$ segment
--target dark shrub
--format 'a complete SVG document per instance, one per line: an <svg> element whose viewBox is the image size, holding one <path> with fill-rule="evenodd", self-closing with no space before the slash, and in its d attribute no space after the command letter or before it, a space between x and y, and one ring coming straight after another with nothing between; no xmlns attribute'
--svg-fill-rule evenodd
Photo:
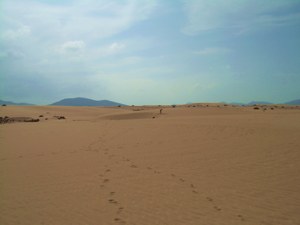
<svg viewBox="0 0 300 225"><path fill-rule="evenodd" d="M39 122L39 119L27 119L25 120L23 121L25 122Z"/></svg>

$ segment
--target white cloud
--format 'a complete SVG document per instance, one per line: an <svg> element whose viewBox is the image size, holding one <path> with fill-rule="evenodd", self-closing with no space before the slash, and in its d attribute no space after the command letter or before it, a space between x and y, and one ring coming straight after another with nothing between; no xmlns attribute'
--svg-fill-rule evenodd
<svg viewBox="0 0 300 225"><path fill-rule="evenodd" d="M120 43L115 43L117 42L113 43L107 48L111 51L117 51L125 47L124 46L124 45Z"/></svg>
<svg viewBox="0 0 300 225"><path fill-rule="evenodd" d="M294 23L296 21L300 21L300 12L294 12L286 13L285 9L292 8L295 4L299 4L299 2L290 0L266 0L262 1L254 0L214 0L210 1L202 0L184 0L184 8L187 18L187 22L181 31L188 35L196 35L203 32L220 29L224 29L228 32L234 32L239 34L251 31L268 27L281 26Z"/></svg>
<svg viewBox="0 0 300 225"><path fill-rule="evenodd" d="M28 26L22 25L22 26L16 29L9 29L4 31L2 35L1 35L4 40L9 40L7 41L14 40L15 40L23 38L29 36L31 33L31 28Z"/></svg>
<svg viewBox="0 0 300 225"><path fill-rule="evenodd" d="M64 43L59 47L58 51L61 53L73 53L82 51L85 47L85 42L83 41L69 41Z"/></svg>
<svg viewBox="0 0 300 225"><path fill-rule="evenodd" d="M16 0L14 1L4 1L2 4L1 14L3 14L4 22L11 26L15 26L21 22L28 25L34 33L37 38L43 38L43 40L59 39L64 40L67 38L79 39L83 39L87 38L91 40L102 38L106 38L124 31L140 21L147 19L152 13L156 6L156 1L152 0L142 1L134 0L120 1L100 0L74 1L66 4L49 4L32 1L26 1ZM9 38L15 38L30 32L29 27L24 27L17 30L8 30L5 36Z"/></svg>
<svg viewBox="0 0 300 225"><path fill-rule="evenodd" d="M47 63L53 68L53 65L58 64L62 67L72 62L81 60L92 67L92 63L99 64L99 57L119 55L117 54L130 51L129 55L138 48L149 48L149 45L141 43L144 38L136 37L124 39L115 38L115 36L129 29L138 23L149 18L153 13L157 5L156 0L147 0L143 1L135 0L114 1L108 0L95 0L58 2L49 4L45 1L27 0L29 1L17 0L12 1L4 0L1 3L1 20L0 39L2 47L1 51L8 53L8 51L23 52L27 57L22 59L30 68L30 65L39 65ZM3 55L2 58L8 57Z"/></svg>
<svg viewBox="0 0 300 225"><path fill-rule="evenodd" d="M206 55L204 56L211 55L215 55L226 54L232 52L232 50L228 48L212 47L208 48L205 48L201 50L192 52L197 55Z"/></svg>
<svg viewBox="0 0 300 225"><path fill-rule="evenodd" d="M116 42L113 43L105 47L103 51L102 51L104 55L111 55L119 53L126 47L125 44Z"/></svg>

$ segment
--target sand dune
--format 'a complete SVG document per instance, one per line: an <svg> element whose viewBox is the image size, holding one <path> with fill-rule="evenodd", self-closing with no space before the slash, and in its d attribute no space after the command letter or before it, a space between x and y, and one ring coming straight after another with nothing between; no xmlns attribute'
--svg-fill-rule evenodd
<svg viewBox="0 0 300 225"><path fill-rule="evenodd" d="M18 122L0 125L0 196L0 224L10 225L21 224L35 224L94 225L105 224L166 225L197 225L202 224L219 225L252 224L267 225L293 225L300 224L300 163L300 107L285 108L268 106L255 110L251 107L236 107L213 104L195 104L190 106L164 107L163 114L159 114L160 107L114 107L110 108L92 107L20 106L0 107L0 116L40 118L39 122L35 123ZM60 121L56 116L65 116Z"/></svg>

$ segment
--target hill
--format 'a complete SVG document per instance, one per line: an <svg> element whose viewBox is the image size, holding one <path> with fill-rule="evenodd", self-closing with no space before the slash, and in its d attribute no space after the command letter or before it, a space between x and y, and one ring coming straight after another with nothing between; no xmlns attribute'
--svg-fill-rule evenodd
<svg viewBox="0 0 300 225"><path fill-rule="evenodd" d="M300 105L300 99L298 99L296 100L290 101L285 103L285 104L292 105Z"/></svg>
<svg viewBox="0 0 300 225"><path fill-rule="evenodd" d="M120 105L125 106L125 105L120 103L107 100L96 100L85 98L79 97L77 98L67 98L51 104L49 105L60 106L118 106Z"/></svg>
<svg viewBox="0 0 300 225"><path fill-rule="evenodd" d="M249 106L254 105L266 105L273 104L273 103L265 101L254 101L250 102L246 105L251 105Z"/></svg>
<svg viewBox="0 0 300 225"><path fill-rule="evenodd" d="M32 105L34 104L26 103L17 103L10 101L8 101L0 100L0 105L21 105L25 106L28 105Z"/></svg>

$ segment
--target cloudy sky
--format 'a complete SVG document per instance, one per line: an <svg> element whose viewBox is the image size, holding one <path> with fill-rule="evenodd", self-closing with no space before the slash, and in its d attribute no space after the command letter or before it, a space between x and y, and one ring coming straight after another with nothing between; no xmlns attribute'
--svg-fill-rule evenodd
<svg viewBox="0 0 300 225"><path fill-rule="evenodd" d="M107 99L128 104L175 104L191 102L248 102L254 100L262 100L274 102L282 102L300 98L300 0L169 0L43 0L0 0L0 99L21 102L28 102L38 104L47 104L69 97L86 97L98 100Z"/></svg>

